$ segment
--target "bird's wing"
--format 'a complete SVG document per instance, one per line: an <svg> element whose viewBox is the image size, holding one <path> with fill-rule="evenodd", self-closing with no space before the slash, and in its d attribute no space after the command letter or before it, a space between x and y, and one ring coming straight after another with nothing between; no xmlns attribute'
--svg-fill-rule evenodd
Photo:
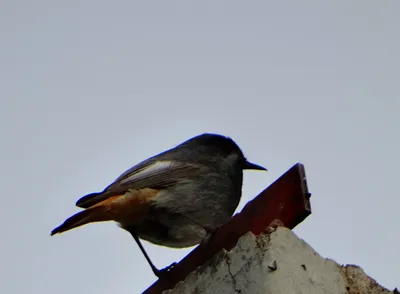
<svg viewBox="0 0 400 294"><path fill-rule="evenodd" d="M121 175L110 185L102 192L98 193L94 193L81 197L76 203L77 206L83 208L87 208L112 196L123 194L132 188L136 190L145 188L160 189L167 187L174 184L180 180L186 179L198 173L202 167L199 165L176 161L165 161L146 161L135 166L125 172Z"/></svg>
<svg viewBox="0 0 400 294"><path fill-rule="evenodd" d="M119 187L132 188L136 189L147 188L160 189L171 185L194 174L201 169L201 166L199 165L176 161L156 161L149 165L141 166L127 171L118 178L114 183ZM112 186L108 187L112 189Z"/></svg>

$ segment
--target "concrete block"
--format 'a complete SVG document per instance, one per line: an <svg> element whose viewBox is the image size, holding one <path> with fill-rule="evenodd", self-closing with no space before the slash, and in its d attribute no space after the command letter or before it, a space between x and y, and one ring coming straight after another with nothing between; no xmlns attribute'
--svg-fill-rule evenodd
<svg viewBox="0 0 400 294"><path fill-rule="evenodd" d="M216 293L225 294L237 293L244 294L264 294L268 293L279 294L374 294L396 293L382 287L363 272L361 268L352 265L348 266L342 266L330 259L323 258L310 246L287 228L280 227L270 234L261 234L256 236L249 232L241 237L235 247L228 252L224 250L215 255L212 259L191 273L185 280L178 283L174 289L164 291L163 294L196 293L212 294Z"/></svg>

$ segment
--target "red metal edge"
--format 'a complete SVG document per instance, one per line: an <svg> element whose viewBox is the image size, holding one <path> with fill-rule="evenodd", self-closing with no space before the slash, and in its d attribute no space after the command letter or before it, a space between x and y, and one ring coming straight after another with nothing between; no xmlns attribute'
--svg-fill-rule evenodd
<svg viewBox="0 0 400 294"><path fill-rule="evenodd" d="M254 234L257 235L265 231L274 220L280 220L286 228L292 229L300 223L311 214L311 208L309 199L311 195L308 190L307 182L304 165L298 162L273 183L252 200L247 203L241 212L237 214L226 224L216 231L207 244L199 245L160 279L143 292L143 294L158 294L167 289L171 289L180 281L184 280L190 273L210 259L222 249L230 250L234 247L240 237L250 231Z"/></svg>

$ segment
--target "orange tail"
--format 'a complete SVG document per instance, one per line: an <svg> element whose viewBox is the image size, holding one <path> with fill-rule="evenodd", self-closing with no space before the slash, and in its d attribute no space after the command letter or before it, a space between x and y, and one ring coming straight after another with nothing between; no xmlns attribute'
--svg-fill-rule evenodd
<svg viewBox="0 0 400 294"><path fill-rule="evenodd" d="M96 222L111 220L110 215L105 212L104 207L99 206L95 206L85 210L77 213L69 218L62 224L56 228L51 232L51 236L60 233L76 228L89 223Z"/></svg>

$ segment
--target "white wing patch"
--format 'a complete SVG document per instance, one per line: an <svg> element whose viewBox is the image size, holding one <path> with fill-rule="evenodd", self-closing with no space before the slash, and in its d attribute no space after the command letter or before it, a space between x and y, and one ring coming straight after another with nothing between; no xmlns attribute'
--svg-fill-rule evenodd
<svg viewBox="0 0 400 294"><path fill-rule="evenodd" d="M135 173L128 177L122 180L121 179L121 184L124 184L133 180L138 181L136 180L141 179L153 176L153 175L162 173L166 171L171 168L174 164L174 162L168 161L158 161L142 170L139 172Z"/></svg>

